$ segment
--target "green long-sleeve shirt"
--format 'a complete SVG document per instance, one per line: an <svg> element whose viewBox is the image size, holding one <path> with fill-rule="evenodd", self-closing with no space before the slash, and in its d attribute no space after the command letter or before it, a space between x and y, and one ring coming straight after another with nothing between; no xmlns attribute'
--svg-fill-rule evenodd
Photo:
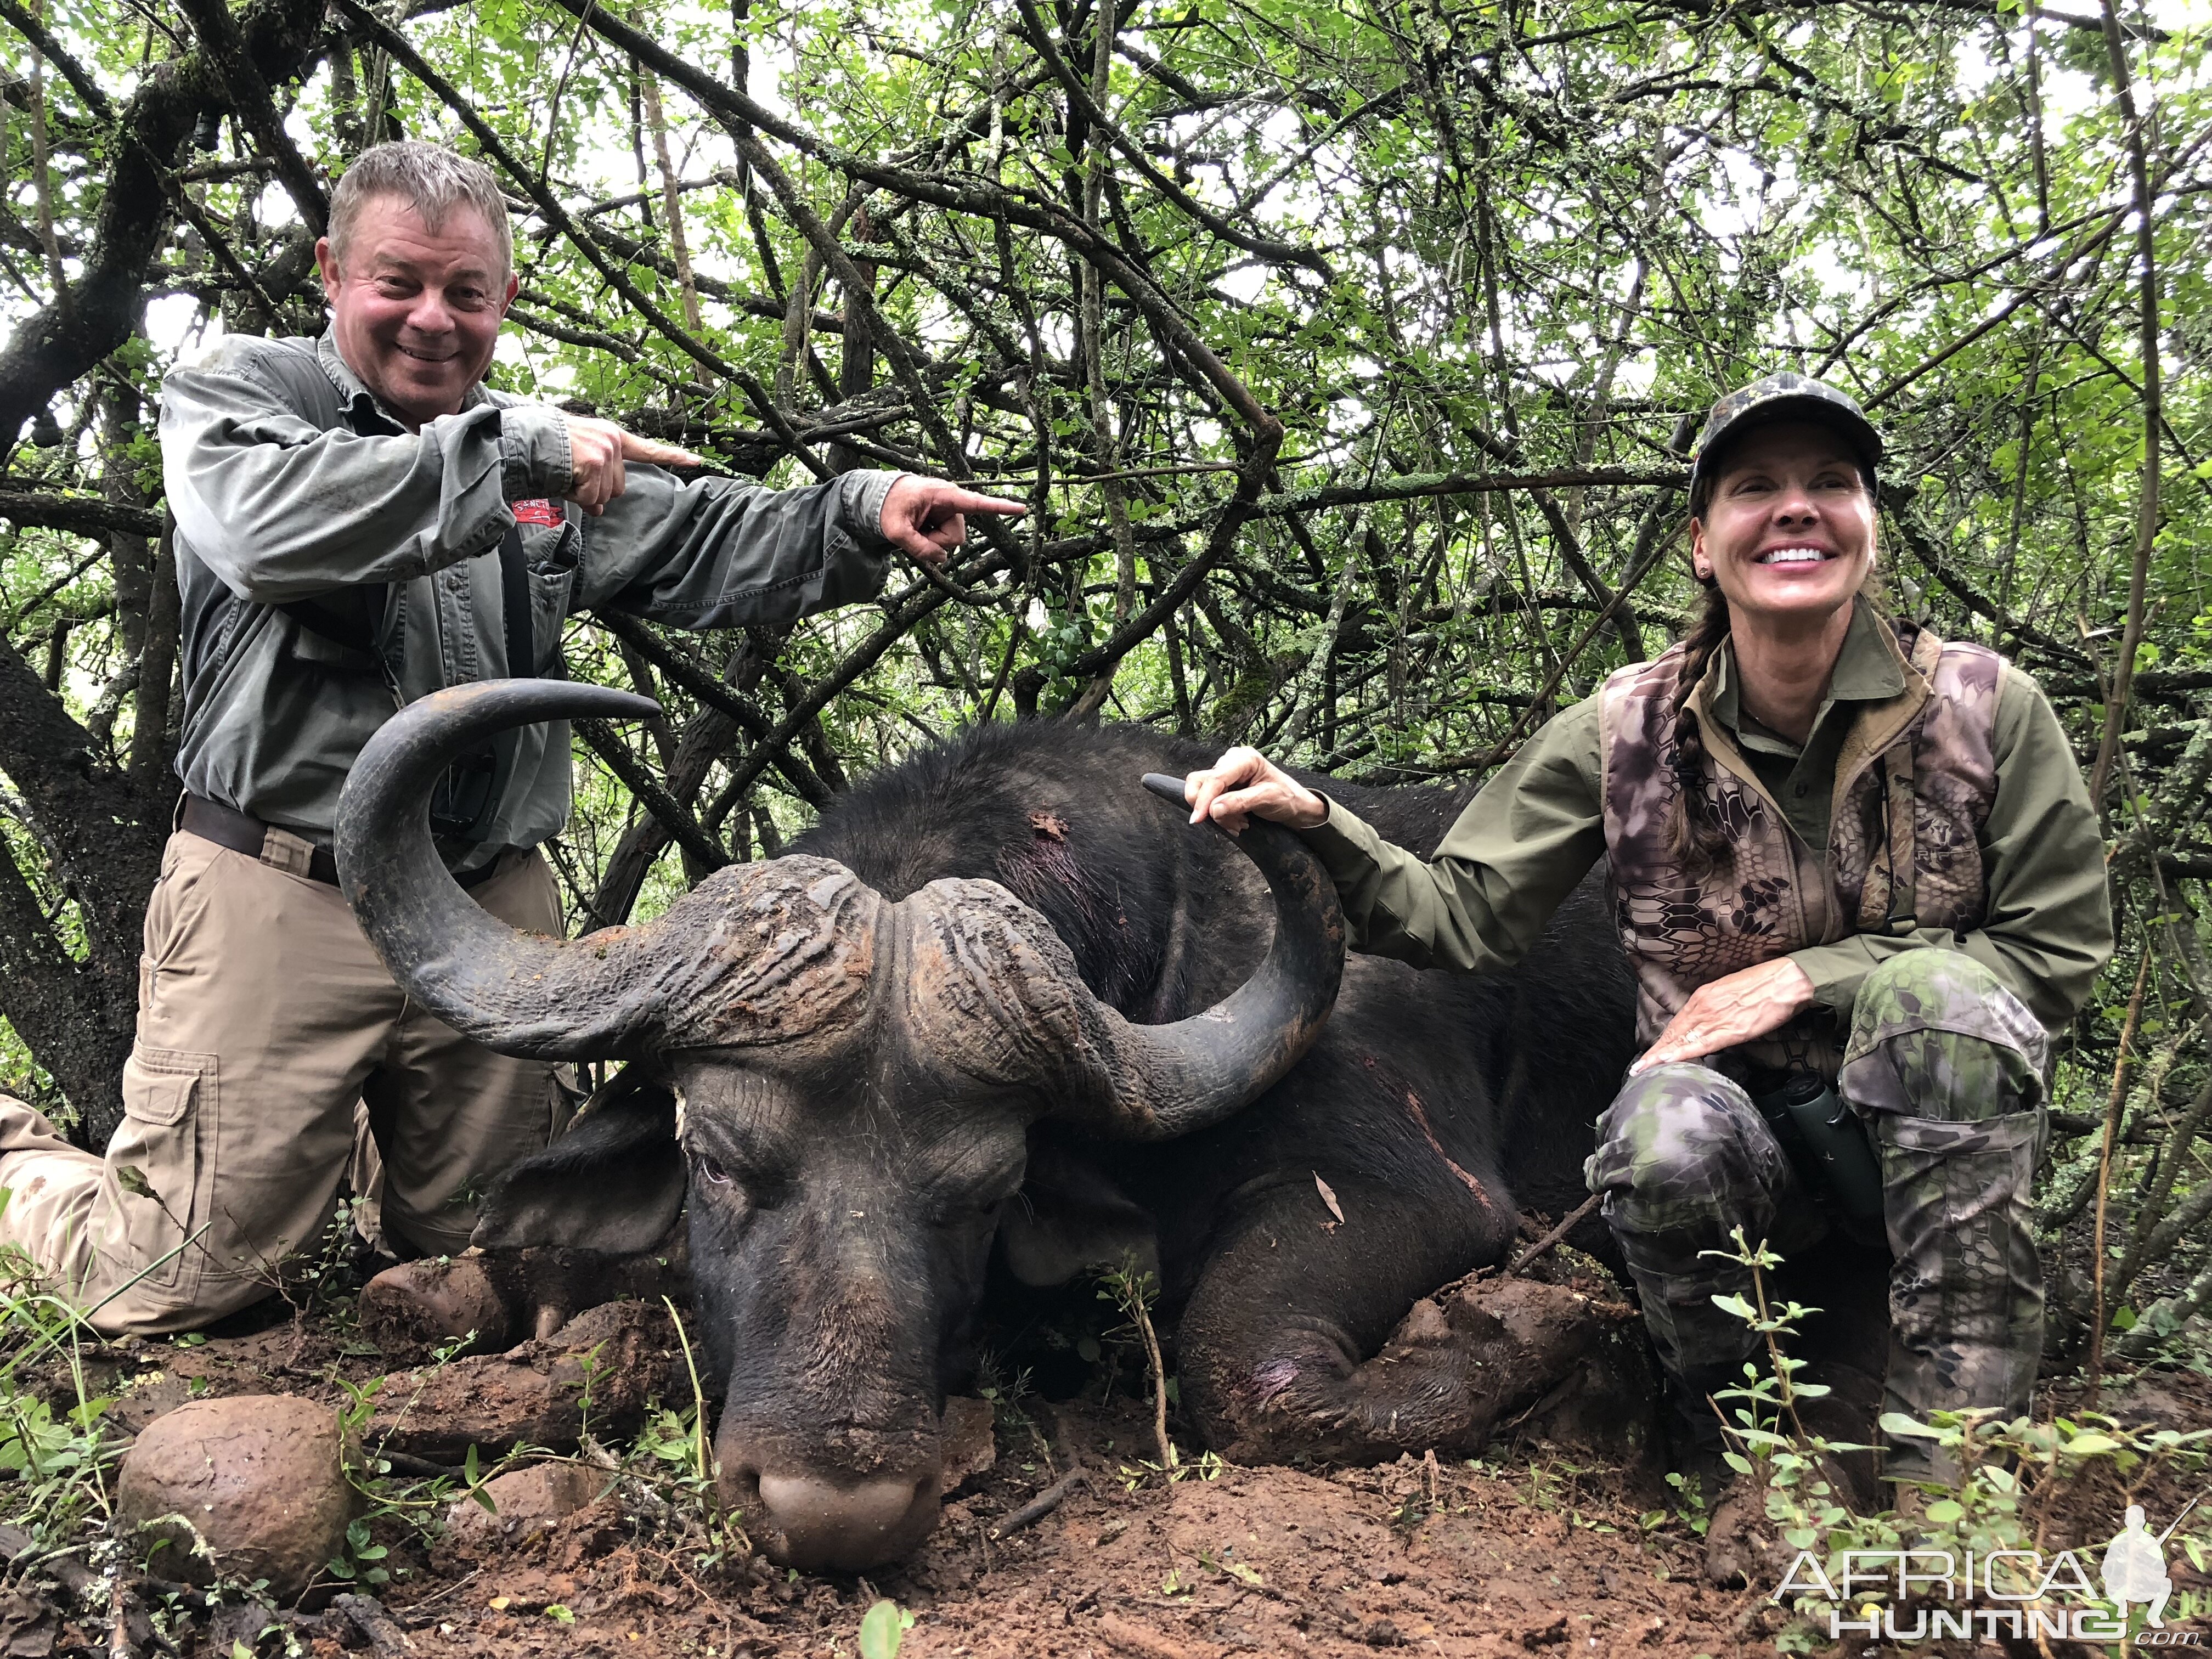
<svg viewBox="0 0 2212 1659"><path fill-rule="evenodd" d="M1340 803L1331 801L1328 821L1303 833L1337 884L1354 948L1424 965L1480 969L1510 967L1526 952L1557 907L1605 851L1599 699L1593 696L1552 719L1469 804L1428 861L1387 842ZM2030 678L2006 664L1995 720L1996 793L1980 840L1988 895L1983 925L1969 933L1927 927L1898 938L1860 934L1790 953L1813 984L1816 1003L1847 1021L1860 984L1871 970L1899 951L1935 946L1963 950L1989 968L2053 1030L2080 1009L2113 947L2100 832L2076 761L2047 699ZM1713 660L1712 714L1729 726L1757 776L1752 780L1824 865L1835 757L1861 706L1897 696L1904 688L1900 664L1874 630L1881 625L1863 608L1847 637L1808 742L1799 749L1741 710L1732 656L1724 644Z"/></svg>

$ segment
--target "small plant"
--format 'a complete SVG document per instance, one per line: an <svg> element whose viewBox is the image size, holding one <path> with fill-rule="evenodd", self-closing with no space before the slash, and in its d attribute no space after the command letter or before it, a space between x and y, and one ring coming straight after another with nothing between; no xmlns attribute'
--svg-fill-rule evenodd
<svg viewBox="0 0 2212 1659"><path fill-rule="evenodd" d="M1207 1449L1194 1459L1167 1468L1151 1459L1139 1459L1118 1464L1116 1475L1125 1492L1133 1492L1156 1478L1171 1485L1192 1478L1206 1481L1218 1480L1229 1467L1218 1453Z"/></svg>
<svg viewBox="0 0 2212 1659"><path fill-rule="evenodd" d="M1169 1436L1166 1416L1176 1387L1166 1373L1162 1351L1149 1311L1159 1291L1157 1278L1150 1272L1139 1270L1133 1258L1126 1258L1119 1267L1101 1273L1099 1297L1117 1304L1127 1322L1109 1335L1133 1329L1142 1341L1152 1383L1154 1410L1154 1436L1158 1462L1151 1467L1167 1473L1171 1480L1181 1463L1180 1453Z"/></svg>
<svg viewBox="0 0 2212 1659"><path fill-rule="evenodd" d="M1954 1482L1923 1484L1917 1513L1855 1515L1832 1489L1821 1466L1833 1454L1866 1449L1808 1434L1798 1417L1796 1405L1826 1391L1797 1378L1804 1363L1784 1352L1784 1344L1813 1310L1791 1302L1775 1306L1766 1295L1765 1273L1780 1261L1762 1245L1750 1246L1738 1228L1733 1250L1704 1253L1750 1269L1752 1297L1714 1297L1714 1304L1751 1324L1766 1346L1769 1370L1747 1364L1744 1384L1715 1392L1732 1448L1725 1454L1730 1467L1762 1482L1767 1514L1790 1549L1809 1558L1835 1583L1850 1553L1948 1552L1954 1561L1972 1552L2014 1599L2006 1605L2028 1607L2041 1583L2020 1576L2040 1558L2055 1504L2086 1472L2101 1464L2110 1468L2125 1490L2136 1490L2158 1464L2192 1472L2204 1468L2212 1431L2131 1430L2095 1412L2039 1424L2028 1416L2007 1420L1993 1411L1938 1412L1923 1423L1896 1412L1883 1414L1879 1425L1888 1436L1927 1440L1958 1474ZM1791 1606L1807 1621L1778 1633L1777 1647L1795 1652L1826 1632L1830 1613L1856 1618L1887 1600L1879 1589L1842 1608L1812 1594L1795 1594ZM1703 1504L1680 1475L1668 1478L1693 1508L1692 1528L1704 1532ZM2179 1542L2195 1559L2203 1548L2184 1534Z"/></svg>
<svg viewBox="0 0 2212 1659"><path fill-rule="evenodd" d="M1711 1522L1705 1499L1698 1485L1680 1472L1670 1472L1665 1476L1667 1483L1675 1492L1680 1504L1676 1515L1695 1535L1705 1537ZM1647 1526L1664 1523L1665 1511L1652 1511L1644 1518Z"/></svg>
<svg viewBox="0 0 2212 1659"><path fill-rule="evenodd" d="M583 1381L578 1401L580 1417L580 1434L587 1438L591 1431L591 1413L594 1400L595 1386L605 1368L600 1357L605 1345L603 1341L578 1357Z"/></svg>
<svg viewBox="0 0 2212 1659"><path fill-rule="evenodd" d="M1827 1475L1837 1456L1869 1449L1861 1443L1836 1442L1807 1432L1797 1410L1799 1402L1826 1395L1826 1386L1799 1380L1805 1361L1786 1352L1784 1344L1817 1310L1792 1301L1774 1304L1767 1294L1765 1274L1782 1261L1764 1243L1750 1245L1740 1226L1732 1231L1733 1250L1706 1250L1700 1255L1740 1264L1749 1271L1753 1297L1715 1296L1714 1304L1750 1324L1765 1349L1768 1364L1764 1374L1754 1362L1745 1363L1743 1384L1717 1390L1712 1399L1723 1413L1723 1429L1730 1443L1724 1460L1738 1474L1753 1476L1767 1493L1767 1511L1793 1549L1812 1548L1820 1537L1850 1522L1850 1514ZM1670 1476L1678 1491L1694 1498L1685 1482ZM1698 1522L1698 1502L1690 1519L1694 1531L1706 1531Z"/></svg>
<svg viewBox="0 0 2212 1659"><path fill-rule="evenodd" d="M896 1659L906 1631L914 1626L915 1617L890 1599L880 1599L873 1602L864 1615L860 1626L858 1640L860 1659Z"/></svg>
<svg viewBox="0 0 2212 1659"><path fill-rule="evenodd" d="M332 1578L371 1587L381 1586L389 1581L390 1572L382 1564L389 1553L387 1547L374 1540L368 1517L352 1521L347 1529L344 1549L325 1564L324 1571Z"/></svg>

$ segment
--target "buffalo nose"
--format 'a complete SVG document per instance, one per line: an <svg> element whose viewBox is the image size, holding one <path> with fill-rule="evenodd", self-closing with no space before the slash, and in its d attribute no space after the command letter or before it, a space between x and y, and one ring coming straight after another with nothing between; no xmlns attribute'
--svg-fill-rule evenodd
<svg viewBox="0 0 2212 1659"><path fill-rule="evenodd" d="M912 1549L934 1522L938 1486L934 1477L921 1480L887 1479L842 1486L813 1475L762 1474L757 1480L769 1556L781 1564L805 1571L864 1571L881 1565Z"/></svg>

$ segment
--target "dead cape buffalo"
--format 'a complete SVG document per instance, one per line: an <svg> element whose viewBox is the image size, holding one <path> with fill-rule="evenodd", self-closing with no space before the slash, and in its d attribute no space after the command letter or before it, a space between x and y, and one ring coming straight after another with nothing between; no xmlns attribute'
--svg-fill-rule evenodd
<svg viewBox="0 0 2212 1659"><path fill-rule="evenodd" d="M1139 775L1205 765L1212 751L1140 729L988 726L889 769L845 795L786 857L720 871L653 923L564 942L514 933L469 901L434 855L424 804L447 763L525 721L651 713L647 699L580 684L511 680L444 690L396 715L362 753L343 798L336 847L346 895L398 981L444 1019L498 1050L548 1059L624 1059L667 1087L627 1094L500 1179L477 1243L634 1254L660 1242L685 1204L702 1348L726 1402L715 1438L724 1492L781 1560L860 1570L907 1552L935 1522L942 1401L967 1378L994 1245L1017 1279L1047 1285L1133 1249L1160 1264L1164 1310L1179 1316L1180 1402L1206 1441L1236 1455L1371 1457L1471 1443L1560 1376L1506 1382L1480 1332L1373 1358L1417 1297L1510 1249L1522 1206L1561 1214L1582 1198L1580 1164L1631 1051L1631 991L1595 887L1586 884L1528 963L1510 976L1431 973L1345 951L1334 888L1296 836L1267 824L1233 839L1144 793ZM1401 843L1432 848L1457 805L1451 791L1330 787Z"/></svg>

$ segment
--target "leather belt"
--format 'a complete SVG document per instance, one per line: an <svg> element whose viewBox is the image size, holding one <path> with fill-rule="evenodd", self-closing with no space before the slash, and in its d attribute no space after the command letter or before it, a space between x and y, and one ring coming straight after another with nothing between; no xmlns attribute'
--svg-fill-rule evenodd
<svg viewBox="0 0 2212 1659"><path fill-rule="evenodd" d="M183 831L316 882L335 887L339 880L333 854L328 848L309 845L292 832L277 831L309 848L306 869L298 869L295 860L266 857L271 826L255 817L187 792L185 795L179 825ZM502 857L476 870L454 876L459 884L466 890L488 880L507 865Z"/></svg>

